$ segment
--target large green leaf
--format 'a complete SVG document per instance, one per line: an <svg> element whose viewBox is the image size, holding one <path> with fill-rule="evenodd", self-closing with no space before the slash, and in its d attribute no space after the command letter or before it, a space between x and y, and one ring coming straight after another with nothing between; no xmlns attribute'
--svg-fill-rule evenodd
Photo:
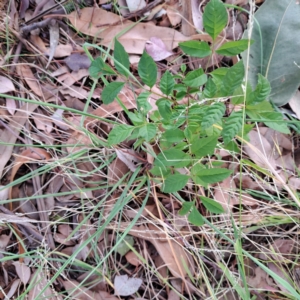
<svg viewBox="0 0 300 300"><path fill-rule="evenodd" d="M270 82L272 91L269 98L278 106L286 104L295 92L300 84L300 70L299 66L300 62L300 35L298 34L300 26L300 7L296 0L282 0L278 1L272 0L266 0L254 16L260 25L254 23L251 38L255 43L250 47L249 66L246 66L247 62L247 51L242 54L244 63L249 75L249 79L254 88L257 82L257 76L259 73L266 77ZM244 38L248 38L248 32L245 31Z"/></svg>

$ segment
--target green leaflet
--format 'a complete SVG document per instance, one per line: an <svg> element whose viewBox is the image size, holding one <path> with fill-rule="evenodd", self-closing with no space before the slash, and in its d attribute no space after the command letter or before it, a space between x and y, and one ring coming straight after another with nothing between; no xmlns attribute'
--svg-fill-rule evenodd
<svg viewBox="0 0 300 300"><path fill-rule="evenodd" d="M250 44L251 45L254 41L252 40L242 39L242 40L226 42L216 50L216 54L217 53L221 55L232 56L237 55L246 50Z"/></svg>
<svg viewBox="0 0 300 300"><path fill-rule="evenodd" d="M258 74L258 83L254 92L253 99L254 97L253 102L261 102L267 99L268 98L271 91L271 87L269 81L265 77L260 74Z"/></svg>
<svg viewBox="0 0 300 300"><path fill-rule="evenodd" d="M207 83L206 83L204 91L203 91L205 98L212 98L216 95L217 89L217 87L215 83L214 83L212 78L208 78Z"/></svg>
<svg viewBox="0 0 300 300"><path fill-rule="evenodd" d="M226 74L223 79L223 85L221 91L222 96L227 96L232 95L232 94L236 88L237 88L242 84L244 77L245 70L244 69L243 61L239 61L239 62L230 68L228 70Z"/></svg>
<svg viewBox="0 0 300 300"><path fill-rule="evenodd" d="M212 213L219 214L224 212L224 210L221 204L212 199L202 196L200 196L202 203L205 207L206 209Z"/></svg>
<svg viewBox="0 0 300 300"><path fill-rule="evenodd" d="M108 65L103 61L102 57L99 56L91 62L91 66L89 68L89 73L91 77L96 78L97 78L101 75L116 75L116 72L112 69L111 69L109 65Z"/></svg>
<svg viewBox="0 0 300 300"><path fill-rule="evenodd" d="M193 202L189 202L185 201L184 203L183 201L182 208L179 210L178 214L181 216L185 215L190 212L191 208L195 205L194 204Z"/></svg>
<svg viewBox="0 0 300 300"><path fill-rule="evenodd" d="M175 81L171 73L167 70L162 77L160 83L160 88L163 93L168 96L169 95L172 93L175 85Z"/></svg>
<svg viewBox="0 0 300 300"><path fill-rule="evenodd" d="M114 81L116 82L112 82L105 86L103 90L101 95L103 103L106 104L113 102L113 101L117 96L120 92L125 84L124 82L120 82Z"/></svg>
<svg viewBox="0 0 300 300"><path fill-rule="evenodd" d="M179 212L179 215L183 216L184 215L189 214L188 217L189 222L196 226L201 226L204 224L204 220L202 215L199 212L194 202L189 202L185 201L187 202L183 202L182 207Z"/></svg>
<svg viewBox="0 0 300 300"><path fill-rule="evenodd" d="M146 91L145 91L141 93L140 94L136 99L138 111L143 114L145 114L149 112L152 108L151 104L148 101L148 99L151 94L150 92Z"/></svg>
<svg viewBox="0 0 300 300"><path fill-rule="evenodd" d="M221 134L223 137L224 143L225 145L231 141L235 136L237 133L241 131L243 123L243 111L239 111L237 112L233 112L226 120L222 131Z"/></svg>
<svg viewBox="0 0 300 300"><path fill-rule="evenodd" d="M139 136L143 138L147 141L150 141L156 134L157 129L156 125L151 123L147 123L139 129Z"/></svg>
<svg viewBox="0 0 300 300"><path fill-rule="evenodd" d="M208 137L199 139L195 139L191 146L191 153L195 155L198 158L200 158L207 155L211 155L213 154L217 144L218 138L218 136L212 136Z"/></svg>
<svg viewBox="0 0 300 300"><path fill-rule="evenodd" d="M114 51L114 60L120 63L122 65L120 65L117 63L115 63L115 66L119 73L127 77L129 76L129 66L130 68L129 56L127 52L125 50L122 44L116 39L115 38Z"/></svg>
<svg viewBox="0 0 300 300"><path fill-rule="evenodd" d="M172 167L170 166L177 167L177 168L184 167L190 164L190 156L184 152L173 148L174 149L170 149L163 151L159 154L157 156L154 163L156 166L165 167Z"/></svg>
<svg viewBox="0 0 300 300"><path fill-rule="evenodd" d="M138 73L141 78L142 82L151 88L153 87L156 82L157 76L157 68L156 64L150 55L149 55L144 51L138 65Z"/></svg>
<svg viewBox="0 0 300 300"><path fill-rule="evenodd" d="M125 125L118 125L111 130L108 136L108 140L107 141L109 145L113 145L118 144L121 142L122 142L129 137L134 129L134 127L133 126Z"/></svg>
<svg viewBox="0 0 300 300"><path fill-rule="evenodd" d="M170 143L175 143L179 142L183 140L185 136L183 131L177 128L173 128L175 129L170 129L165 131L162 136L162 140L165 140L169 142Z"/></svg>
<svg viewBox="0 0 300 300"><path fill-rule="evenodd" d="M219 0L211 0L205 7L203 15L203 24L206 32L211 36L214 41L217 37L225 27L227 25L228 19L227 11L223 3Z"/></svg>
<svg viewBox="0 0 300 300"><path fill-rule="evenodd" d="M188 55L201 58L209 56L212 52L207 42L193 41L188 41L184 42L178 43L183 52Z"/></svg>
<svg viewBox="0 0 300 300"><path fill-rule="evenodd" d="M223 102L217 102L207 108L201 124L202 128L205 129L211 127L213 124L218 122L223 116L225 112L226 108Z"/></svg>
<svg viewBox="0 0 300 300"><path fill-rule="evenodd" d="M159 112L162 118L166 120L169 120L172 114L172 110L171 109L172 103L171 101L167 99L162 98L158 100L157 99L156 103Z"/></svg>
<svg viewBox="0 0 300 300"><path fill-rule="evenodd" d="M190 213L188 217L188 221L191 223L196 226L200 226L204 225L204 221L203 216L199 213L198 209L194 206L193 206Z"/></svg>
<svg viewBox="0 0 300 300"><path fill-rule="evenodd" d="M183 81L187 86L192 87L197 87L201 86L206 83L207 79L207 75L205 74L204 73L203 69L199 68L199 69L189 72Z"/></svg>
<svg viewBox="0 0 300 300"><path fill-rule="evenodd" d="M169 175L165 180L162 187L162 191L166 193L170 193L174 192L179 191L187 184L189 177L190 176L179 174L171 174L173 175Z"/></svg>
<svg viewBox="0 0 300 300"><path fill-rule="evenodd" d="M211 184L216 183L222 181L228 177L229 177L232 172L232 170L230 170L222 168L213 168L209 169L201 169L197 170L193 176L199 179L205 183L207 184Z"/></svg>

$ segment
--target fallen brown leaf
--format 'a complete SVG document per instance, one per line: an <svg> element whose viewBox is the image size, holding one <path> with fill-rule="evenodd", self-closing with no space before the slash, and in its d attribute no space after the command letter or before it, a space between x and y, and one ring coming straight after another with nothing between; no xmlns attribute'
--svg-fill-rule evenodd
<svg viewBox="0 0 300 300"><path fill-rule="evenodd" d="M128 232L132 235L151 242L156 249L166 265L174 276L181 278L181 274L186 276L186 266L190 265L189 258L186 253L183 247L176 242L172 239L167 237L164 232L158 232L158 228L151 224L148 225L149 228L143 225L139 226L140 227L135 226ZM189 270L192 272L195 270L191 269ZM174 256L174 255L176 255L176 260ZM178 266L177 261L179 264Z"/></svg>
<svg viewBox="0 0 300 300"><path fill-rule="evenodd" d="M0 139L1 143L0 148L0 178L2 177L3 171L5 166L11 157L13 149L13 144L15 144L20 132L31 113L38 107L38 105L29 103L30 104L24 104L16 114L11 118L7 128L0 133Z"/></svg>
<svg viewBox="0 0 300 300"><path fill-rule="evenodd" d="M260 151L259 155L257 152L253 151L251 147L247 144L246 144L244 148L246 152L253 161L259 166L263 168L265 168L269 170L269 165L271 165L274 169L276 165L274 157L273 149L267 139L256 131L252 130L249 134L250 142L251 145L259 150Z"/></svg>
<svg viewBox="0 0 300 300"><path fill-rule="evenodd" d="M75 11L66 16L77 30L83 33L94 37L101 40L101 44L110 48L113 49L113 44L112 42L116 35L125 30L127 31L118 39L128 53L142 54L143 53L146 41L155 36L163 41L166 46L166 48L171 50L178 46L179 42L190 40L192 38L185 36L178 31L172 28L161 27L148 23L141 23L135 24L130 21L123 21L122 24L116 25L116 23L121 22L121 18L115 14L99 8L92 8L88 7L81 10L81 15L80 19ZM199 39L205 39L211 41L207 34L197 35ZM101 14L101 18L97 17Z"/></svg>
<svg viewBox="0 0 300 300"><path fill-rule="evenodd" d="M257 200L253 198L249 195L245 193L241 193L241 196L237 191L235 183L231 177L230 177L219 183L215 188L214 199L219 203L221 204L225 211L229 212L233 207L235 205L237 205L241 203L243 205L253 206L258 204L258 200Z"/></svg>

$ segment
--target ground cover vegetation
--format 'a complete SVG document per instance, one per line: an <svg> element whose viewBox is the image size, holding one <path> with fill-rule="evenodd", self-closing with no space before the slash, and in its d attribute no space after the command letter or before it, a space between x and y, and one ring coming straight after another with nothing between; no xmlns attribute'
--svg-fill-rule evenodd
<svg viewBox="0 0 300 300"><path fill-rule="evenodd" d="M49 1L11 0L0 5L0 113L0 299L300 299L299 232L299 170L300 64L299 43L300 7L298 1L211 0L207 1L192 0L146 1L141 0Z"/></svg>

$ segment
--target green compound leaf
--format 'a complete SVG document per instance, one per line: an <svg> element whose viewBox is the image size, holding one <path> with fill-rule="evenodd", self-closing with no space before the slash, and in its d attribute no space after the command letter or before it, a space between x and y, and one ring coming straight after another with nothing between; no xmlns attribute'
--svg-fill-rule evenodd
<svg viewBox="0 0 300 300"><path fill-rule="evenodd" d="M206 129L210 127L214 124L218 122L223 116L225 112L226 108L223 102L218 102L206 108L205 114L202 121L201 125L203 129Z"/></svg>
<svg viewBox="0 0 300 300"><path fill-rule="evenodd" d="M145 92L140 93L136 100L137 104L138 111L142 113L143 114L147 114L152 108L151 104L149 103L148 99L151 93L147 91L143 91Z"/></svg>
<svg viewBox="0 0 300 300"><path fill-rule="evenodd" d="M227 11L223 3L219 0L211 0L206 6L204 10L203 17L203 22L205 30L213 39L214 40L216 39L220 32L224 29L227 24L228 20L228 16Z"/></svg>
<svg viewBox="0 0 300 300"><path fill-rule="evenodd" d="M246 50L250 44L251 45L254 41L252 40L243 39L241 40L228 42L223 44L223 45L216 50L216 54L217 53L221 55L232 56L237 55Z"/></svg>
<svg viewBox="0 0 300 300"><path fill-rule="evenodd" d="M243 123L243 111L239 111L237 112L233 112L225 121L225 123L222 131L221 134L223 137L224 143L225 145L231 141L235 136L237 133L241 131Z"/></svg>
<svg viewBox="0 0 300 300"><path fill-rule="evenodd" d="M202 196L200 196L202 203L209 212L217 214L225 212L224 211L224 209L221 204L212 199Z"/></svg>
<svg viewBox="0 0 300 300"><path fill-rule="evenodd" d="M100 75L116 75L116 72L107 65L100 56L99 56L91 62L91 66L89 68L89 73L91 77L95 78L99 78Z"/></svg>
<svg viewBox="0 0 300 300"><path fill-rule="evenodd" d="M183 83L190 87L199 87L206 83L207 81L207 75L205 74L204 73L203 69L199 68L199 69L192 71L188 73L183 81Z"/></svg>
<svg viewBox="0 0 300 300"><path fill-rule="evenodd" d="M245 72L244 68L243 61L239 61L239 62L230 68L229 69L223 79L223 84L222 91L221 91L223 96L227 96L232 95L232 94L236 88L237 88L242 84L244 77Z"/></svg>
<svg viewBox="0 0 300 300"><path fill-rule="evenodd" d="M267 99L270 94L271 90L271 87L269 82L267 78L266 78L260 74L258 74L258 83L254 92L254 102L261 102Z"/></svg>
<svg viewBox="0 0 300 300"><path fill-rule="evenodd" d="M131 134L135 127L123 124L115 127L109 133L107 141L109 145L114 145L118 144L123 141L127 139Z"/></svg>
<svg viewBox="0 0 300 300"><path fill-rule="evenodd" d="M171 73L167 70L162 77L160 83L160 88L163 93L168 96L169 95L171 94L173 90L175 85L175 81Z"/></svg>
<svg viewBox="0 0 300 300"><path fill-rule="evenodd" d="M157 130L157 126L155 124L151 123L147 123L147 124L139 129L139 136L145 139L145 141L149 142L156 134Z"/></svg>
<svg viewBox="0 0 300 300"><path fill-rule="evenodd" d="M142 82L151 88L153 87L156 82L157 76L157 68L156 64L151 56L149 55L144 51L138 65L138 73L141 78Z"/></svg>
<svg viewBox="0 0 300 300"><path fill-rule="evenodd" d="M120 63L123 66L121 66L117 63L115 63L115 66L119 73L127 77L128 77L129 73L130 62L129 61L129 56L127 52L125 50L122 44L116 39L115 38L114 51L114 60Z"/></svg>
<svg viewBox="0 0 300 300"><path fill-rule="evenodd" d="M179 191L187 184L189 177L190 176L179 174L169 175L165 180L162 189L162 191L165 193L170 193Z"/></svg>
<svg viewBox="0 0 300 300"><path fill-rule="evenodd" d="M178 43L183 52L188 55L201 58L209 56L212 52L207 42L193 41L188 41L184 42Z"/></svg>
<svg viewBox="0 0 300 300"><path fill-rule="evenodd" d="M188 217L188 221L194 225L197 226L201 226L205 223L203 217L199 212L197 208L196 209L195 204L192 208L192 209Z"/></svg>
<svg viewBox="0 0 300 300"><path fill-rule="evenodd" d="M232 170L230 170L222 168L212 168L210 169L199 169L195 175L195 176L203 182L207 184L211 184L219 182L229 177L232 172Z"/></svg>
<svg viewBox="0 0 300 300"><path fill-rule="evenodd" d="M124 82L112 82L105 86L105 87L102 92L101 97L104 104L108 104L112 102L117 96L120 92L125 84Z"/></svg>

